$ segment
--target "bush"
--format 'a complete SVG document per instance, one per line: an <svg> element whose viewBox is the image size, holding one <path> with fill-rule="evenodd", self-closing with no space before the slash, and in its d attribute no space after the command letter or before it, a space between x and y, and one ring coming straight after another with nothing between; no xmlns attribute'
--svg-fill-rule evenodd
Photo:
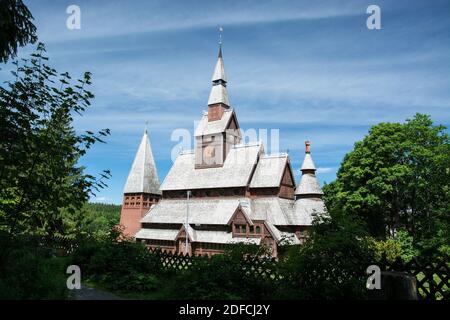
<svg viewBox="0 0 450 320"><path fill-rule="evenodd" d="M0 264L0 299L63 299L67 298L68 291L66 285L66 280L64 259L52 256L50 250L38 246L34 243L17 239L11 241L6 237L2 236L0 248L2 254L2 258Z"/></svg>
<svg viewBox="0 0 450 320"><path fill-rule="evenodd" d="M414 247L413 243L413 239L406 230L399 229L393 238L385 240L377 240L373 238L369 237L368 240L371 247L374 252L375 257L377 261L385 261L389 263L393 263L397 261L401 261L405 263L411 261L414 257L418 256L418 251Z"/></svg>
<svg viewBox="0 0 450 320"><path fill-rule="evenodd" d="M285 299L365 299L367 291L365 286L367 278L366 270L369 265L373 264L373 255L365 238L364 230L356 220L342 215L336 215L331 219L325 216L318 216L314 223L314 230L309 240L301 247L293 247L288 253L280 266L281 272L284 276L277 289L274 297Z"/></svg>
<svg viewBox="0 0 450 320"><path fill-rule="evenodd" d="M71 258L73 264L80 266L82 274L83 280L90 280L98 284L107 289L122 291L151 291L157 289L159 285L157 275L162 272L161 266L158 258L154 255L141 243L134 242L123 238L118 238L119 233L113 231L106 237L102 239L87 239L80 244L73 254Z"/></svg>
<svg viewBox="0 0 450 320"><path fill-rule="evenodd" d="M257 277L253 273L245 274L243 260L247 257L259 257L265 255L265 250L259 246L246 244L234 244L228 246L224 253L225 254L215 255L210 258L206 257L196 257L193 266L186 270L181 270L178 272L165 283L165 297L172 299L259 299L270 298L274 288L273 282Z"/></svg>

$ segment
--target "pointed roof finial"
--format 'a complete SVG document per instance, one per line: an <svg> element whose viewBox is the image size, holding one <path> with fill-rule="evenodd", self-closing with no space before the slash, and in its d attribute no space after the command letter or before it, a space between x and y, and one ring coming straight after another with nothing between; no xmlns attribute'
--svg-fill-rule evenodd
<svg viewBox="0 0 450 320"><path fill-rule="evenodd" d="M146 120L145 123L145 132L147 135L148 129L148 120Z"/></svg>
<svg viewBox="0 0 450 320"><path fill-rule="evenodd" d="M312 159L310 152L310 147L311 143L308 139L308 141L305 141L305 155L303 163L301 169L302 172L311 171L315 172L316 168Z"/></svg>
<svg viewBox="0 0 450 320"><path fill-rule="evenodd" d="M221 58L222 58L222 36L223 28L221 27L219 27L219 52L218 57Z"/></svg>
<svg viewBox="0 0 450 320"><path fill-rule="evenodd" d="M305 153L309 154L310 152L310 145L311 145L310 141L305 141Z"/></svg>

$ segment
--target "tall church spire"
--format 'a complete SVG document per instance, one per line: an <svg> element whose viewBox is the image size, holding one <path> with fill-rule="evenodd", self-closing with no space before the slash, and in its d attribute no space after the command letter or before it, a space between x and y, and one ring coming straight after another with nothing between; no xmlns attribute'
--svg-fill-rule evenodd
<svg viewBox="0 0 450 320"><path fill-rule="evenodd" d="M303 163L301 167L302 176L300 181L295 191L295 199L304 198L318 198L320 199L323 195L323 193L315 175L316 169L310 153L310 141L305 141L305 155Z"/></svg>
<svg viewBox="0 0 450 320"><path fill-rule="evenodd" d="M213 73L212 80L212 86L208 101L208 106L216 105L221 104L223 108L229 108L230 104L226 87L227 85L227 79L225 73L223 60L222 53L222 43L220 40L219 47L219 52L217 62Z"/></svg>

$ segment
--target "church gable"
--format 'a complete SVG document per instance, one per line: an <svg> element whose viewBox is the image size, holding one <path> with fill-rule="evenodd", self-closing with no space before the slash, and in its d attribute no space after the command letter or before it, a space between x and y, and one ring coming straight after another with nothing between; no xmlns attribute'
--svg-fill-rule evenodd
<svg viewBox="0 0 450 320"><path fill-rule="evenodd" d="M294 199L295 195L295 184L291 168L289 162L287 162L285 168L280 184L279 191L279 195L281 198L290 199Z"/></svg>
<svg viewBox="0 0 450 320"><path fill-rule="evenodd" d="M253 223L249 216L245 213L244 209L240 206L239 205L235 212L231 217L228 223L229 225L232 224L248 224L252 227Z"/></svg>
<svg viewBox="0 0 450 320"><path fill-rule="evenodd" d="M193 241L192 236L189 232L186 232L185 224L184 226L183 224L175 238L175 240L182 239L186 239L186 233L187 233L189 241Z"/></svg>
<svg viewBox="0 0 450 320"><path fill-rule="evenodd" d="M290 186L295 187L295 184L292 171L290 167L289 163L287 163L281 180L281 185Z"/></svg>

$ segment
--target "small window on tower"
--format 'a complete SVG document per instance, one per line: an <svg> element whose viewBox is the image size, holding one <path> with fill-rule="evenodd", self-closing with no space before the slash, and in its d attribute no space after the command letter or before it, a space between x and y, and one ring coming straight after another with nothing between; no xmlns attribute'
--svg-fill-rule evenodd
<svg viewBox="0 0 450 320"><path fill-rule="evenodd" d="M256 226L255 231L256 229L256 234L260 234L261 232L261 227L260 226Z"/></svg>

